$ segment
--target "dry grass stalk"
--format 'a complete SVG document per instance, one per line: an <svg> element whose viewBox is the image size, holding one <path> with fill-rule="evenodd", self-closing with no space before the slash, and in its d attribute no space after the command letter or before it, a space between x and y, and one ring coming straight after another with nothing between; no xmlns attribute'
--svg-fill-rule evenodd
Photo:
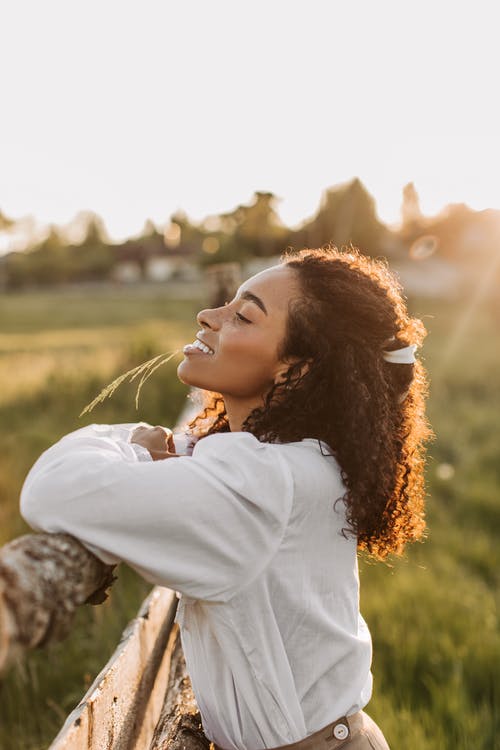
<svg viewBox="0 0 500 750"><path fill-rule="evenodd" d="M110 397L121 384L128 378L130 383L140 375L141 376L136 393L135 400L136 409L138 409L139 397L142 388L146 380L161 366L165 364L181 351L179 349L169 353L163 353L135 367L118 377L102 389L98 396L83 409L79 416L80 417L89 412L99 403L102 403L106 398Z"/></svg>

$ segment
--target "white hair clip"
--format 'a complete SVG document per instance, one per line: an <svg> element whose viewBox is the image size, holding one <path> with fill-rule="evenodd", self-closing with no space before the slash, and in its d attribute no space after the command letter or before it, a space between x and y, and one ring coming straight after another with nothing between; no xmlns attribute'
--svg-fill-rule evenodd
<svg viewBox="0 0 500 750"><path fill-rule="evenodd" d="M389 363L402 364L412 364L416 362L415 353L417 346L415 345L411 345L403 348L391 351L387 351L383 350L383 359Z"/></svg>

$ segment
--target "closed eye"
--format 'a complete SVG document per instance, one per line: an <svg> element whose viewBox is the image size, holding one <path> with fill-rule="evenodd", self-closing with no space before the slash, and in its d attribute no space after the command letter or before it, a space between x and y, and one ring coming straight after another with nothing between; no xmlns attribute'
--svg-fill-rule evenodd
<svg viewBox="0 0 500 750"><path fill-rule="evenodd" d="M236 312L235 315L237 319L248 324L252 323L250 322L253 322L246 318L238 312Z"/></svg>

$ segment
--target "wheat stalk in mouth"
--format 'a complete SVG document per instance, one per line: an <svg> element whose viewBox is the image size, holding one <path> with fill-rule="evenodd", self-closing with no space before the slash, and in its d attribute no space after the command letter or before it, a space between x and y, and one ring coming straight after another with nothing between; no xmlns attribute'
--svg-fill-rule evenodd
<svg viewBox="0 0 500 750"><path fill-rule="evenodd" d="M123 374L119 376L104 388L101 391L82 411L79 416L80 418L85 414L90 412L98 403L102 403L106 398L110 397L121 384L129 377L129 382L131 382L139 376L141 376L136 393L135 400L136 409L138 409L139 397L142 388L147 379L152 375L154 371L174 357L181 350L177 350L167 353L163 353L135 367Z"/></svg>

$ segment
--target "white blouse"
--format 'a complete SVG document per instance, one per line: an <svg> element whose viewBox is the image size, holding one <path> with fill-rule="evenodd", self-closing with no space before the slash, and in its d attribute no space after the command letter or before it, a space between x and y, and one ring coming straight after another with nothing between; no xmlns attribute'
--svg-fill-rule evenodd
<svg viewBox="0 0 500 750"><path fill-rule="evenodd" d="M177 614L187 665L207 737L222 747L236 750L270 748L298 741L333 721L362 709L371 698L371 634L359 612L359 585L355 539L340 533L346 524L343 500L344 488L336 458L322 454L317 439L285 444L262 443L249 433L222 433L199 440L191 455L152 462L146 450L129 442L132 425L90 425L67 435L41 455L28 474L21 492L21 514L35 530L72 533L105 563L126 562L150 582L172 588L182 594Z"/></svg>

